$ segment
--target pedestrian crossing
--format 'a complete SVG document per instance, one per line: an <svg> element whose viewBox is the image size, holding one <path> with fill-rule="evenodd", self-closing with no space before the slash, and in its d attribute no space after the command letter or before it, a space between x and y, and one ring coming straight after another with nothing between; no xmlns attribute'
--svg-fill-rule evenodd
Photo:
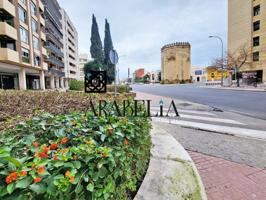
<svg viewBox="0 0 266 200"><path fill-rule="evenodd" d="M253 137L251 138L266 140L266 131L250 129L246 123L238 121L234 119L229 119L225 117L218 116L216 113L204 111L192 110L178 109L180 117L175 117L175 113L172 111L169 112L169 117L154 117L151 119L155 122L167 123L195 129L221 133L231 135L243 137ZM158 107L151 107L151 113L153 117L159 112L160 108ZM164 114L168 113L168 109L164 109Z"/></svg>

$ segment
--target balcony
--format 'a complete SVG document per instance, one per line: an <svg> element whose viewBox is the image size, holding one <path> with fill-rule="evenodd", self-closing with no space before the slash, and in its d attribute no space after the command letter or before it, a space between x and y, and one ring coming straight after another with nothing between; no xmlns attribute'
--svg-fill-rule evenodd
<svg viewBox="0 0 266 200"><path fill-rule="evenodd" d="M39 0L39 8L41 12L44 12L44 5L41 0Z"/></svg>
<svg viewBox="0 0 266 200"><path fill-rule="evenodd" d="M46 36L44 32L42 30L41 33L41 39L44 41L46 41Z"/></svg>
<svg viewBox="0 0 266 200"><path fill-rule="evenodd" d="M19 63L19 56L18 52L15 51L11 49L5 48L0 48L0 61L10 62L12 63L16 62L14 63Z"/></svg>
<svg viewBox="0 0 266 200"><path fill-rule="evenodd" d="M47 71L50 73L54 75L61 76L59 77L64 77L65 76L65 72L63 72L54 68L51 68Z"/></svg>
<svg viewBox="0 0 266 200"><path fill-rule="evenodd" d="M46 71L48 70L48 64L44 62L43 63L43 70L47 70Z"/></svg>
<svg viewBox="0 0 266 200"><path fill-rule="evenodd" d="M0 22L0 35L5 35L10 37L11 38L15 40L17 40L17 30L5 22Z"/></svg>
<svg viewBox="0 0 266 200"><path fill-rule="evenodd" d="M48 57L46 61L50 63L59 67L60 68L64 68L64 63L62 61L58 60L52 56L51 56L49 57Z"/></svg>
<svg viewBox="0 0 266 200"><path fill-rule="evenodd" d="M61 50L56 47L50 43L44 47L46 48L54 53L59 56L63 58L64 56L64 55Z"/></svg>
<svg viewBox="0 0 266 200"><path fill-rule="evenodd" d="M14 17L16 17L16 15L15 6L7 0L0 0L0 9L3 9L4 10Z"/></svg>
<svg viewBox="0 0 266 200"><path fill-rule="evenodd" d="M43 26L45 26L45 20L41 15L40 17L40 24Z"/></svg>
<svg viewBox="0 0 266 200"><path fill-rule="evenodd" d="M47 56L47 51L43 46L42 48L42 54L46 56Z"/></svg>

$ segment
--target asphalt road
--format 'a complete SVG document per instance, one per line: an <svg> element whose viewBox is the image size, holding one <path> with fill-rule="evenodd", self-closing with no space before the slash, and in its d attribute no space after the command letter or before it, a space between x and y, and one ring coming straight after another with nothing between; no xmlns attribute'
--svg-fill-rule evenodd
<svg viewBox="0 0 266 200"><path fill-rule="evenodd" d="M136 91L148 93L156 95L164 96L176 99L184 100L192 102L206 105L228 111L231 111L239 113L266 120L266 92L240 91L226 90L222 90L209 88L205 88L194 85L132 85L133 90Z"/></svg>

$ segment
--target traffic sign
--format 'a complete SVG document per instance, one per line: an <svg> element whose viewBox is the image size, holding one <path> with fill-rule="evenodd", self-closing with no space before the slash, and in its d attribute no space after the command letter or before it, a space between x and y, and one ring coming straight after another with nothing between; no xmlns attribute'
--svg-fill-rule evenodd
<svg viewBox="0 0 266 200"><path fill-rule="evenodd" d="M117 52L115 50L111 50L109 56L111 63L115 65L118 63L119 58Z"/></svg>

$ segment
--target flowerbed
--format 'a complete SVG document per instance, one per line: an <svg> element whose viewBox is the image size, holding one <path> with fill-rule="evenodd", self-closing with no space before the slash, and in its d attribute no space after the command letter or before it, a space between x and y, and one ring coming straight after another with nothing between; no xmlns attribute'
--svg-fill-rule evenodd
<svg viewBox="0 0 266 200"><path fill-rule="evenodd" d="M149 119L143 118L120 118L115 116L101 117L96 117L91 113L74 112L69 114L52 116L54 115L46 113L18 125L14 128L5 130L0 133L0 199L76 199L80 200L85 199L132 199L132 192L136 191L139 182L143 177L148 166L150 147L150 124Z"/></svg>

